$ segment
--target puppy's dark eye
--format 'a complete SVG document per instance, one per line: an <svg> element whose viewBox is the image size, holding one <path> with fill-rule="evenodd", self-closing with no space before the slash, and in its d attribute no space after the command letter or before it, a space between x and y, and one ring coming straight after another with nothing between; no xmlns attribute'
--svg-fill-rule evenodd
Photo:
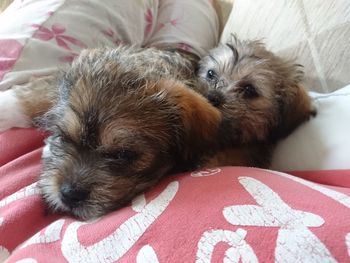
<svg viewBox="0 0 350 263"><path fill-rule="evenodd" d="M244 97L247 98L254 98L259 96L259 95L255 87L251 84L248 84L244 85L242 89Z"/></svg>
<svg viewBox="0 0 350 263"><path fill-rule="evenodd" d="M207 73L206 78L209 80L216 80L217 79L217 75L216 75L215 71L211 70L208 70Z"/></svg>
<svg viewBox="0 0 350 263"><path fill-rule="evenodd" d="M117 150L103 153L103 156L106 158L112 159L118 161L127 162L131 162L135 160L138 156L138 155L135 151L124 149L120 149L122 150Z"/></svg>

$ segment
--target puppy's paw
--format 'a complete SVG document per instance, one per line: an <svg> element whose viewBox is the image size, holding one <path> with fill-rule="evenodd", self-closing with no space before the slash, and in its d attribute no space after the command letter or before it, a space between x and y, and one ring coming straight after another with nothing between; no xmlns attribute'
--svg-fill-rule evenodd
<svg viewBox="0 0 350 263"><path fill-rule="evenodd" d="M14 127L22 127L20 128L30 127L30 121L28 118L23 112L22 108L13 90L8 90L0 92L0 132L7 130Z"/></svg>

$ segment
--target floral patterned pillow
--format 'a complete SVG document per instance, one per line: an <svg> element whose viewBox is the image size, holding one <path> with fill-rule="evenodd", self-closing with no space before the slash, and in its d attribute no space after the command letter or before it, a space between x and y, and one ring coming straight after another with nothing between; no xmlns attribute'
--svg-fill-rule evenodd
<svg viewBox="0 0 350 263"><path fill-rule="evenodd" d="M5 26L0 27L0 90L8 89L13 85L25 83L33 76L47 75L60 68L65 68L77 55L85 47L112 46L123 41L140 45L146 37L145 32L146 26L150 31L153 25L146 18L147 14L157 11L147 7L148 2L128 1L129 8L124 9L123 15L125 16L121 22L120 12L115 11L121 9L122 1L85 1L83 5L79 0L16 0L0 15L0 24ZM131 21L135 24L140 24L132 30L125 30L116 34L115 29ZM142 9L142 12L133 12L133 9Z"/></svg>
<svg viewBox="0 0 350 263"><path fill-rule="evenodd" d="M203 0L190 1L180 0L176 1L168 0L137 0L119 1L107 0L103 1L93 0L86 1L76 0L15 0L0 16L0 90L5 90L14 85L20 85L29 81L33 77L51 74L59 69L64 69L78 54L83 48L95 48L101 46L113 46L123 43L138 45L153 46L171 45L194 53L198 55L202 55L217 44L219 32L219 24L217 15L211 1ZM196 36L192 36L195 30Z"/></svg>

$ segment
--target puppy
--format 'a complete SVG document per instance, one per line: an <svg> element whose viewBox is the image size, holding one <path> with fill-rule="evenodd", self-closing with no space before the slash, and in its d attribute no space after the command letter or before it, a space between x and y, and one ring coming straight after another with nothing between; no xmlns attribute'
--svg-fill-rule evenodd
<svg viewBox="0 0 350 263"><path fill-rule="evenodd" d="M274 107L274 92L268 92L269 86L265 85L266 99L250 101L245 96L241 96L240 100L236 99L229 88L220 90L219 81L207 75L210 70L218 74L220 68L219 57L211 62L212 55L202 61L200 71L201 79L195 75L196 59L189 54L153 49L142 49L134 47L120 47L116 49L96 49L82 52L70 69L56 80L50 77L34 81L28 86L17 87L0 94L0 102L6 100L10 103L9 108L17 112L17 126L23 127L34 124L51 132L51 136L47 139L43 154L43 170L38 182L46 202L56 211L64 211L84 220L94 218L127 204L133 197L155 185L162 177L173 172L189 170L199 166L206 167L221 165L244 165L265 166L274 142L273 134L279 134L282 124L276 125L272 120L291 118L285 107L277 108L282 112L269 113ZM307 97L299 96L305 99L305 106L298 111L298 116L306 116L294 122L295 127L310 115L311 107ZM9 115L0 121L0 130L13 126L13 120ZM298 107L297 94L292 98L282 100L291 101L289 108ZM230 48L224 52L228 58L227 63L232 62L234 51ZM219 73L232 82L229 75L223 70ZM288 92L278 94L290 96ZM208 96L210 101L198 93ZM264 129L269 129L263 136Z"/></svg>
<svg viewBox="0 0 350 263"><path fill-rule="evenodd" d="M44 199L55 210L67 212L81 219L95 218L124 205L136 195L152 187L166 174L190 169L196 164L203 153L211 151L221 122L221 113L203 97L184 84L193 82L195 72L190 60L175 52L160 51L155 49L141 49L133 47L121 47L116 49L100 49L84 51L73 64L70 69L58 78L58 85L54 85L52 78L42 79L35 85L23 88L17 87L11 91L17 107L21 112L23 119L35 120L35 124L50 131L43 154L43 167L39 182Z"/></svg>
<svg viewBox="0 0 350 263"><path fill-rule="evenodd" d="M302 66L286 60L268 51L260 41L239 41L234 35L231 41L212 50L209 55L201 59L198 73L199 77L210 86L205 95L211 102L215 106L222 112L225 124L221 135L219 139L223 145L232 145L232 148L221 152L207 161L206 166L227 165L239 165L263 167L269 167L272 151L277 141L287 136L297 127L316 113L307 94L302 85L303 75Z"/></svg>

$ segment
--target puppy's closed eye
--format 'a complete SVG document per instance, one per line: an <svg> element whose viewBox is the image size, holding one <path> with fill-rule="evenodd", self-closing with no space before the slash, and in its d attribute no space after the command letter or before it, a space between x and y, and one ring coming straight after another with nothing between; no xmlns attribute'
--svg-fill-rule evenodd
<svg viewBox="0 0 350 263"><path fill-rule="evenodd" d="M103 157L123 163L130 163L134 161L138 158L139 154L136 152L132 150L128 149L117 149L119 150L114 150L104 151L102 154Z"/></svg>
<svg viewBox="0 0 350 263"><path fill-rule="evenodd" d="M77 144L70 134L68 132L65 127L62 127L58 125L54 125L54 126L52 129L52 133L54 138L56 138L56 143L59 142L60 144L69 145L77 145Z"/></svg>

